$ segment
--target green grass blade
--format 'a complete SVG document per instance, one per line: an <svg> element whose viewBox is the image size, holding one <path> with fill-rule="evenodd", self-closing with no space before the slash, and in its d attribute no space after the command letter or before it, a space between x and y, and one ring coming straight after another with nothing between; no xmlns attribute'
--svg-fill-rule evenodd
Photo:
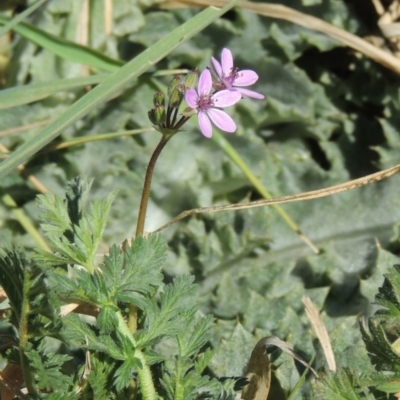
<svg viewBox="0 0 400 400"><path fill-rule="evenodd" d="M99 74L86 77L61 79L56 81L48 82L44 82L20 86L4 89L0 91L0 110L31 103L48 97L58 92L97 84L103 81L108 75L106 74ZM152 77L163 76L188 73L186 69L180 69L178 70L160 70L151 74ZM157 81L152 80L153 85L159 85Z"/></svg>
<svg viewBox="0 0 400 400"><path fill-rule="evenodd" d="M144 133L153 132L157 132L152 126L147 128L130 130L119 132L106 133L76 138L71 140L56 144L43 148L40 153L42 153L64 149L66 148L84 144L93 142L113 139L123 137L136 135Z"/></svg>
<svg viewBox="0 0 400 400"><path fill-rule="evenodd" d="M93 76L78 78L61 79L56 81L26 85L0 90L0 109L4 109L34 102L45 98L60 91L72 89L86 86L101 83L108 75L106 74L93 75Z"/></svg>
<svg viewBox="0 0 400 400"><path fill-rule="evenodd" d="M51 34L44 31L32 25L25 23L20 23L13 28L14 31L30 41L44 48L65 59L75 62L104 70L110 72L114 72L124 64L122 61L113 59L101 53L86 46L81 45ZM8 17L0 15L0 25L4 25L12 21Z"/></svg>
<svg viewBox="0 0 400 400"><path fill-rule="evenodd" d="M33 223L25 213L23 209L18 207L14 199L7 193L1 196L3 202L12 212L17 221L18 221L28 234L30 234L33 239L40 248L44 250L49 252L51 251L49 247L38 231Z"/></svg>
<svg viewBox="0 0 400 400"><path fill-rule="evenodd" d="M4 176L23 163L31 156L55 138L68 126L77 120L83 117L99 104L105 101L118 91L125 87L144 72L163 58L179 45L190 38L213 22L236 4L237 0L233 0L221 9L211 8L207 8L144 51L139 55L115 72L109 76L100 84L69 107L66 112L52 122L40 131L38 135L22 145L9 157L0 164L0 177Z"/></svg>
<svg viewBox="0 0 400 400"><path fill-rule="evenodd" d="M3 26L0 30L0 37L2 36L17 25L36 10L38 8L46 2L48 0L39 0L38 2L29 7L21 13L16 16Z"/></svg>

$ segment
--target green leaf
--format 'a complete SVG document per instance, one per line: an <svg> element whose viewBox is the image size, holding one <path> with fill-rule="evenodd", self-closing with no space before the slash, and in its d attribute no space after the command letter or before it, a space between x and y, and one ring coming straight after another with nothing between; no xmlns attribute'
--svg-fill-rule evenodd
<svg viewBox="0 0 400 400"><path fill-rule="evenodd" d="M372 363L379 370L400 371L400 355L393 349L379 320L379 316L374 318L370 318L368 322L369 333L361 322L360 325L363 338Z"/></svg>
<svg viewBox="0 0 400 400"><path fill-rule="evenodd" d="M0 259L0 284L6 293L12 309L15 314L17 324L20 319L21 310L23 298L23 290L24 272L28 265L28 262L23 253L15 249L5 249L1 250Z"/></svg>
<svg viewBox="0 0 400 400"><path fill-rule="evenodd" d="M236 324L235 328L228 340L224 341L219 347L216 355L211 361L211 368L218 376L233 377L243 376L243 368L250 358L251 353L256 343L256 339L249 332L245 330L241 324Z"/></svg>
<svg viewBox="0 0 400 400"><path fill-rule="evenodd" d="M66 195L66 203L59 198L47 194L39 197L39 205L42 209L42 218L45 222L41 227L46 233L49 244L53 251L53 255L43 251L35 257L40 262L49 265L77 264L86 267L88 271L92 273L95 267L95 256L107 222L107 218L114 196L113 194L109 194L105 199L93 201L90 205L88 211L84 209L86 198L92 183L78 177L69 184L69 188Z"/></svg>
<svg viewBox="0 0 400 400"><path fill-rule="evenodd" d="M211 338L211 331L214 327L213 316L202 317L196 324L194 316L186 315L184 317L187 328L178 335L179 351L180 357L191 357L197 354L206 344Z"/></svg>
<svg viewBox="0 0 400 400"><path fill-rule="evenodd" d="M128 386L132 377L132 369L136 367L137 367L137 363L131 360L128 360L123 363L115 372L114 377L114 384L115 386L117 391L120 392L120 391Z"/></svg>
<svg viewBox="0 0 400 400"><path fill-rule="evenodd" d="M68 392L60 390L54 390L56 391L52 393L47 396L46 395L46 399L53 400L59 400L61 397L66 400L79 400L80 398L80 393L74 392Z"/></svg>
<svg viewBox="0 0 400 400"><path fill-rule="evenodd" d="M110 394L108 388L108 381L109 377L112 373L115 367L114 363L109 360L104 361L100 361L97 357L91 356L91 363L92 369L87 379L91 389L93 390L93 398L101 400L110 400Z"/></svg>
<svg viewBox="0 0 400 400"><path fill-rule="evenodd" d="M376 303L388 309L385 311L381 312L395 318L400 316L400 265L396 264L384 275L385 279L382 287L379 288L379 293L375 296Z"/></svg>
<svg viewBox="0 0 400 400"><path fill-rule="evenodd" d="M142 347L149 345L157 339L164 336L174 336L186 328L184 318L180 316L187 311L192 309L195 303L195 294L197 287L193 283L194 278L191 276L179 276L174 279L172 283L165 286L163 291L160 296L160 303L159 305L154 302L151 303L151 308L147 310L147 314L145 324L145 331L138 336L138 345Z"/></svg>
<svg viewBox="0 0 400 400"><path fill-rule="evenodd" d="M100 330L100 334L109 334L115 331L116 328L118 324L118 320L116 315L117 307L105 306L103 306L97 318L97 325Z"/></svg>
<svg viewBox="0 0 400 400"><path fill-rule="evenodd" d="M58 389L65 391L72 385L73 380L72 376L69 376L62 373L62 366L68 361L72 359L69 355L63 354L55 354L47 349L46 348L46 341L42 340L37 350L32 350L25 353L30 362L30 368L32 368L39 389L47 391Z"/></svg>
<svg viewBox="0 0 400 400"><path fill-rule="evenodd" d="M44 99L59 92L96 84L102 82L108 75L97 75L80 78L75 78L61 79L56 81L41 83L37 83L9 88L4 89L0 91L0 109L5 109L31 103L37 101Z"/></svg>
<svg viewBox="0 0 400 400"><path fill-rule="evenodd" d="M368 389L364 388L365 389L360 388L360 383L355 373L350 371L342 370L333 375L322 375L321 380L315 380L313 386L315 393L315 400L330 400L376 400L373 395L368 393Z"/></svg>
<svg viewBox="0 0 400 400"><path fill-rule="evenodd" d="M114 72L123 65L123 62L119 60L115 60L101 53L96 51L89 47L80 45L76 43L67 40L61 37L53 35L27 23L20 23L12 29L17 33L36 44L52 52L61 57L77 63L84 64L110 72ZM11 20L4 15L0 15L0 25L4 25Z"/></svg>
<svg viewBox="0 0 400 400"><path fill-rule="evenodd" d="M157 289L162 283L163 277L161 273L161 268L165 260L167 247L161 235L152 234L146 238L139 236L132 240L131 245L125 243L123 251L114 245L110 248L109 255L105 257L104 264L101 268L105 282L113 300L135 303L141 299L137 296L138 292L144 296L153 295Z"/></svg>
<svg viewBox="0 0 400 400"><path fill-rule="evenodd" d="M102 345L99 340L95 332L88 324L81 320L77 314L71 313L63 318L64 325L62 333L66 341L78 343L80 344L85 343L92 349L94 345L98 349L102 348Z"/></svg>

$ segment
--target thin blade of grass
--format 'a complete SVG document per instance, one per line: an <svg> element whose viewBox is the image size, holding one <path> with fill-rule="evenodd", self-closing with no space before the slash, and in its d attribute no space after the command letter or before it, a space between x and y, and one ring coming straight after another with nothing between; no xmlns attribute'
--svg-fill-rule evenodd
<svg viewBox="0 0 400 400"><path fill-rule="evenodd" d="M76 88L94 85L103 81L108 75L106 74L97 74L91 76L85 77L61 79L56 81L36 83L4 89L0 91L0 109L4 109L31 103L48 97L60 91L67 90L71 90ZM160 70L151 74L152 77L175 75L176 74L185 74L189 71L186 69L176 69L174 70Z"/></svg>
<svg viewBox="0 0 400 400"><path fill-rule="evenodd" d="M156 132L155 128L151 127L147 128L118 132L106 133L76 138L69 141L66 141L46 147L41 150L40 154L42 153L54 151L63 149L74 146L92 142L107 140L121 137L130 136L136 135L148 132Z"/></svg>
<svg viewBox="0 0 400 400"><path fill-rule="evenodd" d="M14 217L42 250L50 252L50 248L41 236L35 226L29 218L25 213L23 209L19 208L14 199L7 193L1 197L4 204L7 206L14 216Z"/></svg>
<svg viewBox="0 0 400 400"><path fill-rule="evenodd" d="M2 36L17 25L36 10L38 8L46 2L48 0L39 0L38 2L32 5L22 12L14 17L14 18L7 23L1 28L0 29L0 37Z"/></svg>
<svg viewBox="0 0 400 400"><path fill-rule="evenodd" d="M0 91L0 109L5 109L30 103L41 100L60 91L67 90L97 84L103 81L108 75L106 74L99 74L87 77L62 79L55 81L41 83L37 83L4 89Z"/></svg>
<svg viewBox="0 0 400 400"><path fill-rule="evenodd" d="M101 53L86 46L83 46L46 32L32 25L25 23L20 23L13 28L14 31L28 40L46 49L63 58L77 63L86 65L100 69L109 72L114 72L120 68L124 63L122 61L113 59ZM10 22L10 18L0 15L0 25L4 25Z"/></svg>
<svg viewBox="0 0 400 400"><path fill-rule="evenodd" d="M21 164L55 138L68 126L75 121L83 117L91 110L101 103L105 101L118 91L127 85L167 55L175 48L202 30L234 6L237 1L233 0L227 6L221 9L209 8L201 12L150 47L110 76L68 108L61 116L49 123L45 128L40 131L38 135L22 145L9 157L0 164L0 177L5 175Z"/></svg>

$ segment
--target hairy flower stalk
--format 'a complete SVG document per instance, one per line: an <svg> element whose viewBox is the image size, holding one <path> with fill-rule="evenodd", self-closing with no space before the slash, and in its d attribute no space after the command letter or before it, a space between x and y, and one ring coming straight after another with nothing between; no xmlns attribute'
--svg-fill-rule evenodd
<svg viewBox="0 0 400 400"><path fill-rule="evenodd" d="M169 140L173 136L163 135L159 143L156 148L151 157L147 168L145 177L140 205L136 230L136 237L143 234L148 202L150 195L152 177L156 162L161 152Z"/></svg>
<svg viewBox="0 0 400 400"><path fill-rule="evenodd" d="M167 143L181 128L186 122L190 119L191 115L183 115L178 119L179 108L184 98L186 90L195 86L197 82L198 72L199 71L195 70L188 73L184 82L178 77L173 78L168 87L168 103L165 110L165 96L161 93L156 93L153 98L153 103L155 108L151 109L148 113L149 119L154 125L156 129L160 131L163 135L153 154L150 159L145 176L136 230L136 236L143 234L148 202L150 195L152 177L157 160L161 152Z"/></svg>

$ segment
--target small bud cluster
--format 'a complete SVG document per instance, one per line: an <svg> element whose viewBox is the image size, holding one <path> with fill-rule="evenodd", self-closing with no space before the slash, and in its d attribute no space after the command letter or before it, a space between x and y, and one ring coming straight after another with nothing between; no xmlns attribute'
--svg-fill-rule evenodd
<svg viewBox="0 0 400 400"><path fill-rule="evenodd" d="M178 119L178 112L187 90L196 86L198 79L198 70L188 72L184 80L177 76L172 79L168 87L167 94L167 107L165 96L164 94L160 92L155 94L153 98L153 103L154 107L148 113L149 119L160 132L165 135L174 135L191 116L183 115Z"/></svg>
<svg viewBox="0 0 400 400"><path fill-rule="evenodd" d="M264 95L244 88L253 84L258 80L258 76L253 70L241 70L233 65L233 59L231 51L225 48L222 52L220 64L213 56L211 60L213 68L214 77L208 68L202 72L198 80L198 70L189 72L183 82L176 76L170 83L168 89L168 104L165 110L165 99L163 93L157 93L154 97L154 108L149 111L149 119L163 135L174 135L191 116L197 114L200 130L205 137L212 137L212 123L225 132L236 132L236 125L232 118L225 112L223 108L234 105L244 97L263 99ZM189 107L183 111L180 118L178 118L178 110L184 98Z"/></svg>

